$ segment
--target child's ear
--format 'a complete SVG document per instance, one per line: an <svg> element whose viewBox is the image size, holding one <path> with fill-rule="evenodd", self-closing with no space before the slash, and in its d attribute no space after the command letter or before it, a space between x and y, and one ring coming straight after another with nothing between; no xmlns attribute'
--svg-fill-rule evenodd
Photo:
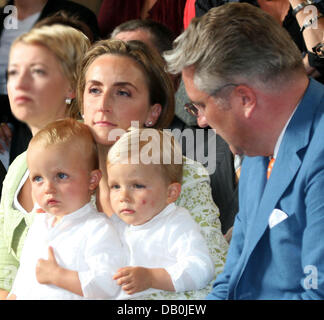
<svg viewBox="0 0 324 320"><path fill-rule="evenodd" d="M174 182L176 183L171 183L168 187L168 191L167 203L169 204L176 201L180 195L181 191L181 185L182 184Z"/></svg>
<svg viewBox="0 0 324 320"><path fill-rule="evenodd" d="M95 190L98 186L102 175L101 171L98 169L94 170L92 170L90 174L89 183L89 189L91 192L95 191Z"/></svg>

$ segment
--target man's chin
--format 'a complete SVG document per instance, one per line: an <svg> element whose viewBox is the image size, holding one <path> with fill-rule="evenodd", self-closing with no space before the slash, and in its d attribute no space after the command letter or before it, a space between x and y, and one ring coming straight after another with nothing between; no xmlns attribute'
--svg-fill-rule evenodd
<svg viewBox="0 0 324 320"><path fill-rule="evenodd" d="M229 147L232 153L235 155L243 156L244 155L244 151L241 149L232 145L229 145Z"/></svg>

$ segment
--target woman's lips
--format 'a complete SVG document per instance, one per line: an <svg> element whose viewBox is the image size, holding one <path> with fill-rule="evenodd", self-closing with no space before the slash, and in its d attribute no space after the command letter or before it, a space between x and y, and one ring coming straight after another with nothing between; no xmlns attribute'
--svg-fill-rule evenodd
<svg viewBox="0 0 324 320"><path fill-rule="evenodd" d="M114 127L118 126L108 121L96 121L93 123L97 126L101 126L103 127L112 126Z"/></svg>
<svg viewBox="0 0 324 320"><path fill-rule="evenodd" d="M18 104L20 103L24 103L32 101L32 99L31 98L27 96L21 95L22 96L18 96L14 98L14 102Z"/></svg>

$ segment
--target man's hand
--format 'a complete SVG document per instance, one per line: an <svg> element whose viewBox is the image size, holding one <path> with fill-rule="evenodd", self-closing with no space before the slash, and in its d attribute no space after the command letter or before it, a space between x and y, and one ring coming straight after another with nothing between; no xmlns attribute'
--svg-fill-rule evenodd
<svg viewBox="0 0 324 320"><path fill-rule="evenodd" d="M117 284L122 286L122 288L128 295L133 294L137 292L140 292L152 287L151 273L150 269L142 267L125 267L118 270L117 272L113 277L114 280L117 280Z"/></svg>

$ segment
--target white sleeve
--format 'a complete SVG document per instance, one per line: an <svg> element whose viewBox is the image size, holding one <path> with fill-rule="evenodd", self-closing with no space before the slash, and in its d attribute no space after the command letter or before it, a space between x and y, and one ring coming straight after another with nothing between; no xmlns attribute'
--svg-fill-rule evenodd
<svg viewBox="0 0 324 320"><path fill-rule="evenodd" d="M117 233L108 219L103 219L105 220L95 228L89 232L85 250L84 249L85 262L88 269L78 273L84 297L90 299L115 299L118 294L119 294L120 288L112 278L117 270L125 265L123 249Z"/></svg>
<svg viewBox="0 0 324 320"><path fill-rule="evenodd" d="M190 217L189 213L177 215L176 219L173 219L168 240L168 249L170 254L176 257L177 263L166 268L167 271L170 275L176 292L192 290L197 290L203 288L213 279L215 271L213 262L209 254L208 248L204 238L201 234L199 227L195 221Z"/></svg>

